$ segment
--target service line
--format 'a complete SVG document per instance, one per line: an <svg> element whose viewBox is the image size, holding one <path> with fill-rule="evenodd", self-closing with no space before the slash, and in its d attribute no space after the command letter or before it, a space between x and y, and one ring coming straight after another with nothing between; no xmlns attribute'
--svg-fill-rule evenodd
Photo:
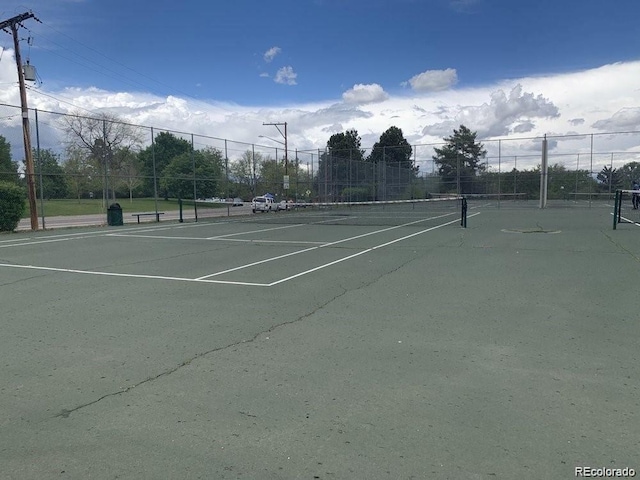
<svg viewBox="0 0 640 480"><path fill-rule="evenodd" d="M331 262L313 268L268 284L268 286L273 286L299 277L325 268L373 251L390 245L433 230L459 222L460 220L458 219L422 230L376 246L364 250ZM468 216L471 217L481 214L478 212Z"/></svg>
<svg viewBox="0 0 640 480"><path fill-rule="evenodd" d="M197 278L198 280L205 279L240 270L292 256L339 244L353 240L385 232L419 223L452 215L453 214L449 213L433 217L422 219L407 223L369 232L339 240L285 254L232 268ZM460 220L454 220L443 225L448 225Z"/></svg>

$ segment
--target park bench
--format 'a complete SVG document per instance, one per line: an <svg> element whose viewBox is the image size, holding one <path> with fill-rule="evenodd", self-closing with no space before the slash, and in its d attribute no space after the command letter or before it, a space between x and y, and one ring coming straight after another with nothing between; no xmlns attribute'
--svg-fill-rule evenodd
<svg viewBox="0 0 640 480"><path fill-rule="evenodd" d="M160 215L164 215L164 212L152 212L148 213L135 213L131 215L137 217L137 223L140 224L140 217L143 216L154 216L156 217L156 221L159 222L160 220Z"/></svg>

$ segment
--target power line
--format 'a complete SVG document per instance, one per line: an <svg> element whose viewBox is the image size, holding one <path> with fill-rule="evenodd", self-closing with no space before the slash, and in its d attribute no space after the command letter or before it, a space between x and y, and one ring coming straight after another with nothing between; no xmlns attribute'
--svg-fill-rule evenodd
<svg viewBox="0 0 640 480"><path fill-rule="evenodd" d="M33 88L29 86L25 87L30 91L38 94L44 96L51 98L61 103L62 103L66 104L83 111L96 115L99 113L79 106L72 103L68 101L63 100L52 95L43 92L38 89Z"/></svg>
<svg viewBox="0 0 640 480"><path fill-rule="evenodd" d="M170 86L150 76L140 72L108 56L94 48L83 43L67 34L56 29L52 26L45 22L40 22L54 32L67 38L88 50L121 67L133 73L169 90L169 95L173 91L197 101L203 101L185 92ZM62 48L83 59L117 75L117 77L110 77L122 81L122 75L93 60L86 57L56 42L47 36L42 35L52 43ZM130 81L142 87L149 88L148 85L129 78ZM231 111L223 107L217 106L222 110ZM48 50L52 53L62 56L54 51ZM95 71L102 74L103 73L93 69ZM74 61L73 60L66 58L70 61Z"/></svg>

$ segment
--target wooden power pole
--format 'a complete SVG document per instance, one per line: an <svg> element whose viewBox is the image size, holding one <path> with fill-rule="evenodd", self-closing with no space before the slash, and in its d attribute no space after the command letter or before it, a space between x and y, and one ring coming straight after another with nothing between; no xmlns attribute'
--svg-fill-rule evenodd
<svg viewBox="0 0 640 480"><path fill-rule="evenodd" d="M25 165L31 225L31 230L38 230L38 224L35 185L35 174L31 143L27 101L25 83L19 45L18 28L21 22L27 19L33 18L38 22L33 13L28 12L0 22L0 29L10 28L13 37L15 50L15 56L17 67L20 93L22 117L23 129L23 137L25 153Z"/></svg>

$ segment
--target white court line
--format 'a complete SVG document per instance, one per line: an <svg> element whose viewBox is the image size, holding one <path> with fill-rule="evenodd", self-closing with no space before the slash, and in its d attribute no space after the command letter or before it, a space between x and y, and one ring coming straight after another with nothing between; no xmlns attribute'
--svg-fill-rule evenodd
<svg viewBox="0 0 640 480"><path fill-rule="evenodd" d="M127 237L125 236L144 238L153 238L174 239L178 240L183 239L192 240L196 239L205 240L223 239L228 237L256 233L261 233L263 232L304 226L304 224L295 224L293 225L289 225L278 227L267 228L243 232L239 232L209 237L173 237L151 236L146 236L129 234L111 233L107 236L118 236ZM155 229L151 228L143 230L139 230L136 232L152 232L171 229L174 228L188 228L188 226L179 226L175 227L161 227ZM239 223L237 222L218 222L216 225L231 223ZM200 225L188 225L191 226L209 226L212 224L202 224Z"/></svg>
<svg viewBox="0 0 640 480"><path fill-rule="evenodd" d="M261 233L269 231L285 229L299 227L304 225L302 224L295 224L289 225L269 228L243 232L234 233L210 237L206 238L209 240L218 239L234 236L243 235L255 233Z"/></svg>
<svg viewBox="0 0 640 480"><path fill-rule="evenodd" d="M418 223L436 219L452 215L454 213L450 213L419 220L370 232L340 240L331 242L297 251L248 264L218 272L198 278L199 279L205 279L243 269L270 262L291 256L296 255L346 242L356 239L408 226ZM447 225L455 222L460 220L456 220L448 223Z"/></svg>
<svg viewBox="0 0 640 480"><path fill-rule="evenodd" d="M312 241L283 240L246 239L220 238L214 237L206 240L217 241L239 242L246 243L264 243L277 244L308 245L306 244L315 245L324 245L328 242Z"/></svg>
<svg viewBox="0 0 640 480"><path fill-rule="evenodd" d="M80 233L69 234L55 235L45 235L37 237L27 237L17 238L6 240L0 241L0 243L19 242L23 242L27 240L33 240L55 238L63 238L83 236L91 235L93 232L82 232ZM104 233L106 232L98 232L100 233Z"/></svg>
<svg viewBox="0 0 640 480"><path fill-rule="evenodd" d="M322 245L327 242L304 241L286 240L241 239L226 238L226 236L214 237L192 237L151 235L127 234L117 234L115 233L108 235L113 237L136 238L161 239L166 240L176 240L180 241L184 240L205 241L222 241L248 243L263 243L286 244L305 244Z"/></svg>
<svg viewBox="0 0 640 480"><path fill-rule="evenodd" d="M262 264L290 256L349 241L411 225L452 215L453 213L441 215L386 228L309 248L230 269L194 279L190 278L136 274L130 274L47 267L43 267L30 265L0 264L1 267L82 274L101 276L153 279L199 283L209 283L252 286L269 287L327 267L409 238L448 225L458 222L458 219L387 242L343 258L268 284L263 283L215 280L209 280L212 277ZM55 235L47 238L64 237L82 235L88 235L83 233L73 234ZM95 234L110 235L104 232L95 232ZM475 216L480 213L476 213L469 216ZM67 240L64 238L56 241ZM46 240L50 242L56 240Z"/></svg>
<svg viewBox="0 0 640 480"><path fill-rule="evenodd" d="M72 269L68 269L51 267L45 267L29 265L3 264L0 264L0 267L5 267L21 269L27 269L82 274L101 276L107 276L131 278L157 279L164 280L204 283L231 284L235 285L256 286L266 287L270 284L249 282L197 279L178 277L152 275L134 274L129 274L109 272L92 271Z"/></svg>
<svg viewBox="0 0 640 480"><path fill-rule="evenodd" d="M634 221L625 217L621 216L620 218L625 220L625 223L630 223L636 226L640 227L640 223ZM613 215L613 213L610 214Z"/></svg>
<svg viewBox="0 0 640 480"><path fill-rule="evenodd" d="M46 240L38 241L31 241L23 243L17 243L1 245L0 244L0 248L16 247L21 246L28 246L38 244L48 243L59 242L70 240L74 240L71 238L63 238L59 239Z"/></svg>
<svg viewBox="0 0 640 480"><path fill-rule="evenodd" d="M0 243L21 242L28 240L39 241L42 239L51 239L75 237L78 238L86 238L94 236L108 236L115 231L94 231L92 232L81 232L61 234L47 235L33 236L11 239L0 241ZM145 226L143 227L135 227L120 229L117 232L122 232L151 231L155 230ZM177 226L171 227L164 226L162 227L158 227L158 229L177 228Z"/></svg>
<svg viewBox="0 0 640 480"><path fill-rule="evenodd" d="M319 266L293 275L277 281L268 284L269 287L282 283L319 270L370 252L407 239L433 230L459 222L459 218L452 221L423 230L370 248L365 250ZM478 212L468 216L471 217L481 214Z"/></svg>

